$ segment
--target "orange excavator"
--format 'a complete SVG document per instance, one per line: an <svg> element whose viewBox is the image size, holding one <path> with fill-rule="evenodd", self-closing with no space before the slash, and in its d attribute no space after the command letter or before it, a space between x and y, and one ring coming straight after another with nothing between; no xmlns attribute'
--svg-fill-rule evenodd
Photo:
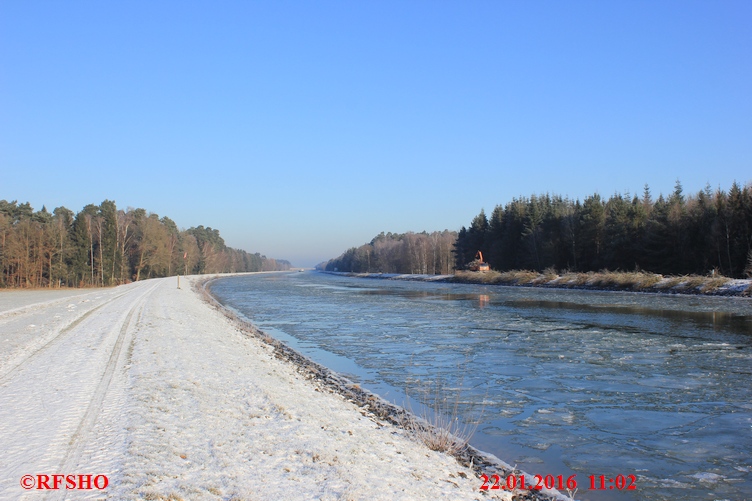
<svg viewBox="0 0 752 501"><path fill-rule="evenodd" d="M469 271L485 272L490 270L488 263L484 262L483 259L482 253L479 249L476 254L475 258L476 259L469 264Z"/></svg>

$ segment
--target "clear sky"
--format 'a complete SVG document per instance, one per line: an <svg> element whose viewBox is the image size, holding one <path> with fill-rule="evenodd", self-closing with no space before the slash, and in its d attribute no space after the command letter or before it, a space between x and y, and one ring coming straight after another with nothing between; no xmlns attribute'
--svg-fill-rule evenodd
<svg viewBox="0 0 752 501"><path fill-rule="evenodd" d="M119 208L138 207L172 218L182 229L201 224L219 229L228 245L309 266L368 241L381 231L457 230L484 208L487 212L517 196L549 192L581 199L590 194L641 193L646 182L655 194L671 192L678 177L687 193L752 181L752 3L748 1L615 1L417 1L147 1L108 2L0 0L0 198L79 211L86 204L115 199Z"/></svg>

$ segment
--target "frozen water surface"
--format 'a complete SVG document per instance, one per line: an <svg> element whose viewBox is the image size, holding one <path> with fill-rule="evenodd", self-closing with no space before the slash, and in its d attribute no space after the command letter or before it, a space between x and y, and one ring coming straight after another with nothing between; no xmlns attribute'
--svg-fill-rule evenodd
<svg viewBox="0 0 752 501"><path fill-rule="evenodd" d="M746 299L541 289L361 279L315 273L247 275L215 281L211 290L223 302L305 354L403 406L406 392L413 398L413 411L423 404L432 409L437 398L459 403L460 413L469 419L480 414L482 421L471 443L534 475L577 475L579 500L677 500L752 499L752 384L752 300ZM637 491L590 490L590 475L612 477L635 474Z"/></svg>

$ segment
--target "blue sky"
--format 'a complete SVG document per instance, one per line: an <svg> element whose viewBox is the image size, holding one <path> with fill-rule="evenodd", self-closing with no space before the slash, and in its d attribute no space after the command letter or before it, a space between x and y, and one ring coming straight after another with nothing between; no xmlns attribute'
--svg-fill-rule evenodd
<svg viewBox="0 0 752 501"><path fill-rule="evenodd" d="M172 218L183 229L200 224L219 229L228 245L309 266L337 255L383 231L458 230L484 207L487 212L517 196L549 192L582 199L591 193L640 192L647 182L654 194L671 192L678 177L687 193L752 181L752 2L742 1L253 1L66 2L5 0L0 3L0 199L29 201L36 209L63 205L77 212L86 204L115 199L119 208L140 207Z"/></svg>

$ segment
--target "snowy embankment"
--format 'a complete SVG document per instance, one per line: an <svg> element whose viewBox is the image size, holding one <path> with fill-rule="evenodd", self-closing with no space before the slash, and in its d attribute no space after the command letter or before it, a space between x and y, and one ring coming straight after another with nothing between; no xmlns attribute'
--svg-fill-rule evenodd
<svg viewBox="0 0 752 501"><path fill-rule="evenodd" d="M363 278L435 282L445 282L475 284L550 288L557 289L578 289L582 290L640 292L670 294L726 296L740 296L749 297L752 293L752 279L731 279L723 277L717 278L697 276L667 276L648 274L611 272L601 273L571 273L560 276L527 271L516 271L501 273L493 271L485 273L459 271L453 275L370 273L336 272L326 271L322 273Z"/></svg>
<svg viewBox="0 0 752 501"><path fill-rule="evenodd" d="M327 385L274 355L275 347L252 335L202 300L187 282L197 281L196 277L183 278L180 290L174 277L91 291L1 292L0 301L0 499L227 499L512 499L507 491L480 492L478 474L449 456L432 451L412 439L407 432L346 399ZM108 486L100 490L48 490L38 491L38 475L107 475ZM33 475L35 489L22 489L24 475Z"/></svg>

